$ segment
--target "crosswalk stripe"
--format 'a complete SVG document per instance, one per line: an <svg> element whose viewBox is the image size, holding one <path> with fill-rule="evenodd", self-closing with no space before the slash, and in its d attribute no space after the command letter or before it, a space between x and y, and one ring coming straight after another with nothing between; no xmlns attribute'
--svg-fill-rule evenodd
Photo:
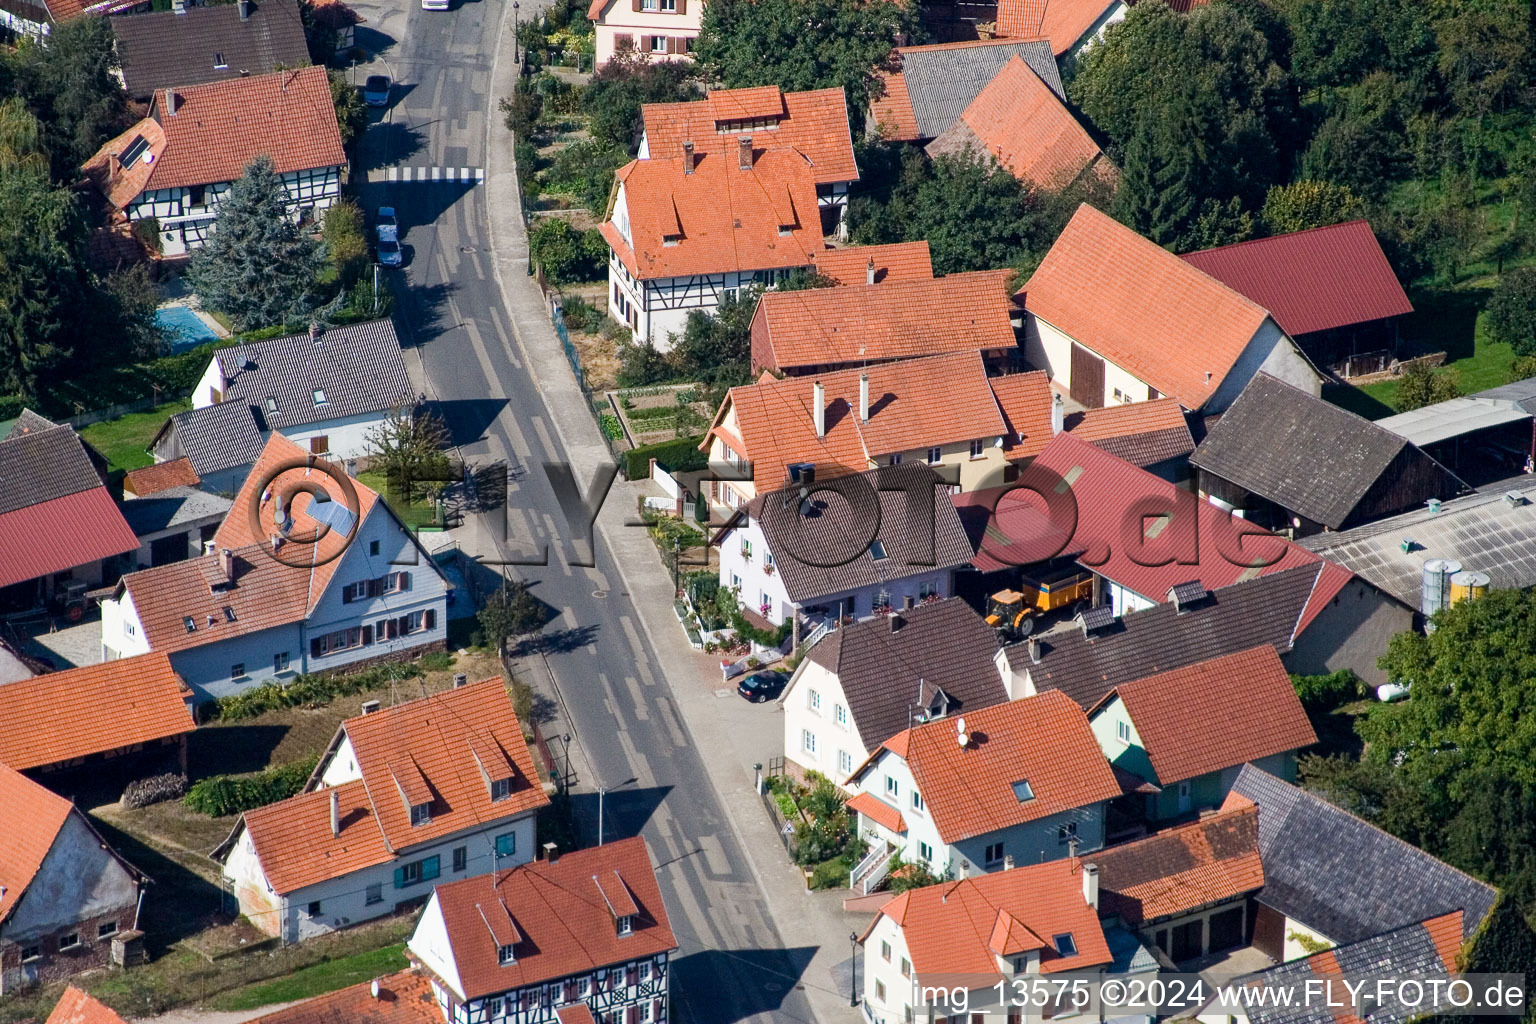
<svg viewBox="0 0 1536 1024"><path fill-rule="evenodd" d="M392 182L443 182L477 184L485 181L485 169L481 167L417 167L396 165L387 168L387 181Z"/></svg>
<svg viewBox="0 0 1536 1024"><path fill-rule="evenodd" d="M460 169L461 173L460 181L471 182L474 180L471 173L471 168L465 167Z"/></svg>

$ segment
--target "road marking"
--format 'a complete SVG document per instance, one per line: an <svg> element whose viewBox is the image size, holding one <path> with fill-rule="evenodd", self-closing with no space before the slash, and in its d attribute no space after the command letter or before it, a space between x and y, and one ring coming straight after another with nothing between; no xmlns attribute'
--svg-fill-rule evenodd
<svg viewBox="0 0 1536 1024"><path fill-rule="evenodd" d="M467 184L479 184L485 181L485 171L483 167L458 167L394 165L386 169L385 179L390 182L445 182Z"/></svg>

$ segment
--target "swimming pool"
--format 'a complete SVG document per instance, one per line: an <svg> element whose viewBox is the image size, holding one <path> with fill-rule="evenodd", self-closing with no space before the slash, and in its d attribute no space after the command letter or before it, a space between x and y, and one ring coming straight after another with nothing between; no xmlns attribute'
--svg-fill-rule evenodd
<svg viewBox="0 0 1536 1024"><path fill-rule="evenodd" d="M180 352L212 340L216 340L217 336L201 318L186 306L175 305L158 308L155 315L156 324L162 329L173 352Z"/></svg>

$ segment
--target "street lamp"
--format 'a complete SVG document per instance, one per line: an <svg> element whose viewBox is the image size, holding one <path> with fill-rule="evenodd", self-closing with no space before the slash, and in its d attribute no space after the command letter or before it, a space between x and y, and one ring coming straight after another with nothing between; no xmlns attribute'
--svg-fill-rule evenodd
<svg viewBox="0 0 1536 1024"><path fill-rule="evenodd" d="M849 936L851 947L850 970L850 1006L855 1008L859 1005L857 994L856 974L857 968L857 952L858 938L857 933L851 931Z"/></svg>
<svg viewBox="0 0 1536 1024"><path fill-rule="evenodd" d="M519 36L520 38L519 14L520 4L519 0L514 0L513 6L514 14L514 62L518 62Z"/></svg>

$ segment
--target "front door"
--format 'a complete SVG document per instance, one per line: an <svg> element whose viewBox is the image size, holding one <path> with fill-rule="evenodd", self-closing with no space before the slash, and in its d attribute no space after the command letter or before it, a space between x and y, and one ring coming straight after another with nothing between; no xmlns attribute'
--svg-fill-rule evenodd
<svg viewBox="0 0 1536 1024"><path fill-rule="evenodd" d="M1192 805L1191 790L1191 782L1187 781L1181 781L1178 785L1178 804L1177 809L1180 814L1186 813L1190 810Z"/></svg>
<svg viewBox="0 0 1536 1024"><path fill-rule="evenodd" d="M1071 353L1070 392L1072 399L1088 409L1104 407L1105 381L1105 369L1104 360L1078 344L1073 343Z"/></svg>

